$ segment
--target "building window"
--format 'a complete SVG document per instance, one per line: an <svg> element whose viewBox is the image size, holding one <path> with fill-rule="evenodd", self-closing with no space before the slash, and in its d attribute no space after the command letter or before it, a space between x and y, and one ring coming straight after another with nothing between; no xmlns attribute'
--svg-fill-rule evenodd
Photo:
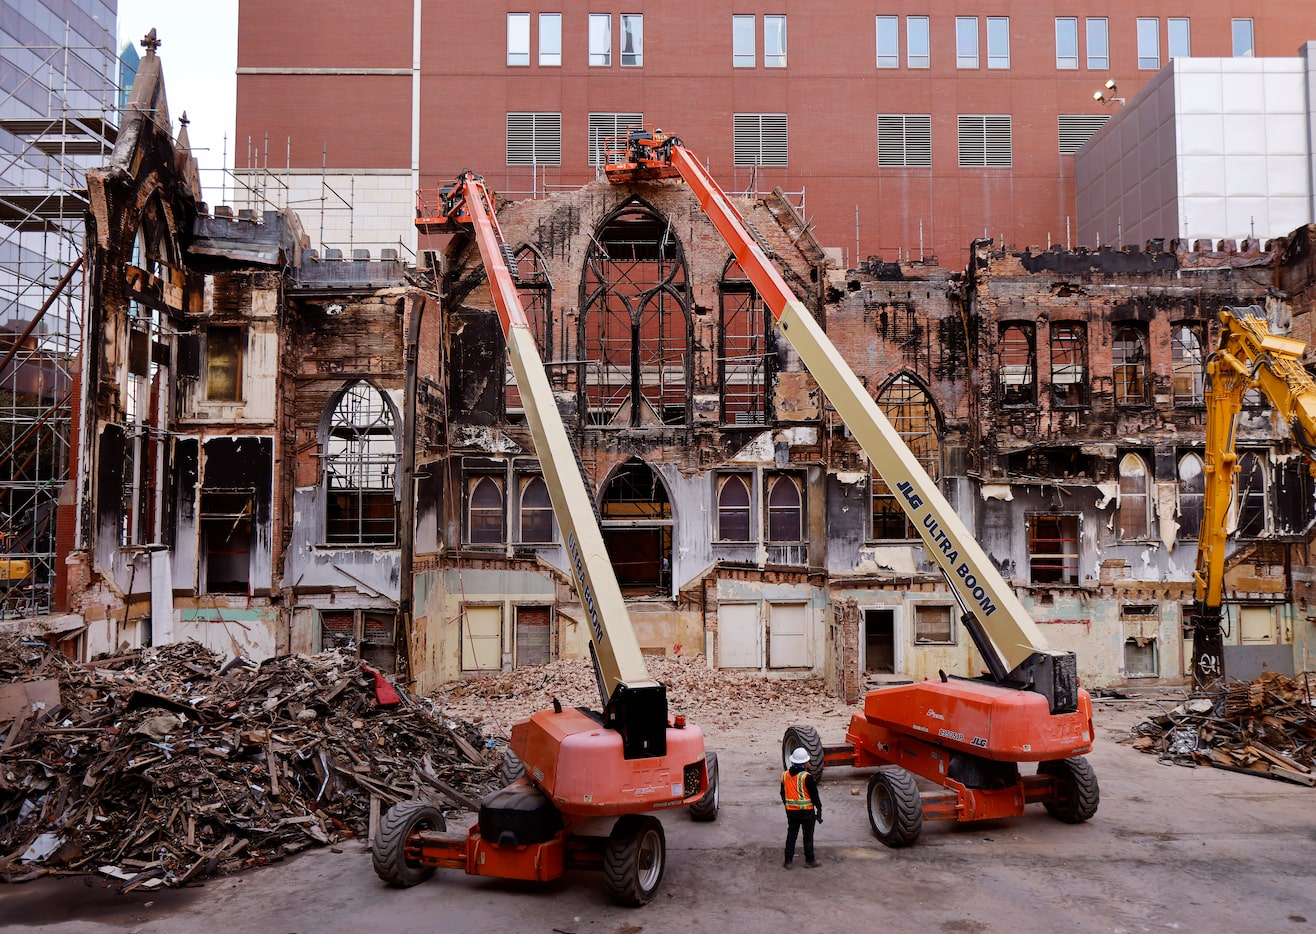
<svg viewBox="0 0 1316 934"><path fill-rule="evenodd" d="M1105 70L1109 68L1109 30L1107 17L1091 17L1086 20L1087 68L1094 70Z"/></svg>
<svg viewBox="0 0 1316 934"><path fill-rule="evenodd" d="M588 118L588 143L589 149L588 164L592 166L602 166L607 164L607 155L610 150L609 141L617 137L625 136L629 128L643 123L643 114L636 112L628 113L589 113Z"/></svg>
<svg viewBox="0 0 1316 934"><path fill-rule="evenodd" d="M1146 334L1138 328L1126 325L1115 329L1112 344L1112 355L1114 386L1114 402L1121 405L1141 405L1147 402L1147 370L1148 356L1146 346Z"/></svg>
<svg viewBox="0 0 1316 934"><path fill-rule="evenodd" d="M240 327L210 326L206 330L206 399L213 401L241 401L242 361L246 340L246 330Z"/></svg>
<svg viewBox="0 0 1316 934"><path fill-rule="evenodd" d="M803 506L803 495L799 480L794 475L780 474L768 478L767 517L768 562L775 564L801 565L807 563L807 544L804 539Z"/></svg>
<svg viewBox="0 0 1316 934"><path fill-rule="evenodd" d="M347 388L336 404L330 417L324 461L327 499L326 539L329 544L377 544L394 542L396 532L395 483L397 452L393 409L381 392L366 383L358 382Z"/></svg>
<svg viewBox="0 0 1316 934"><path fill-rule="evenodd" d="M1078 516L1070 514L1064 515L1030 514L1027 518L1027 528L1030 582L1034 584L1059 584L1073 586L1078 585L1078 565L1079 555Z"/></svg>
<svg viewBox="0 0 1316 934"><path fill-rule="evenodd" d="M1003 405L1033 405L1036 401L1036 356L1035 333L1032 325L1025 324L1002 325L1001 335L999 379Z"/></svg>
<svg viewBox="0 0 1316 934"><path fill-rule="evenodd" d="M958 120L959 166L964 167L1010 167L1012 163L1012 121L1010 115L970 115L960 114Z"/></svg>
<svg viewBox="0 0 1316 934"><path fill-rule="evenodd" d="M726 542L747 542L755 540L752 530L751 496L749 484L744 476L734 474L721 478L717 496L718 540Z"/></svg>
<svg viewBox="0 0 1316 934"><path fill-rule="evenodd" d="M540 13L539 18L539 53L538 62L540 66L555 67L561 67L562 16L560 13Z"/></svg>
<svg viewBox="0 0 1316 934"><path fill-rule="evenodd" d="M554 514L547 486L542 476L521 477L520 514L520 542L528 544L538 544L554 542Z"/></svg>
<svg viewBox="0 0 1316 934"><path fill-rule="evenodd" d="M643 14L620 14L621 37L620 64L624 67L639 67L643 65Z"/></svg>
<svg viewBox="0 0 1316 934"><path fill-rule="evenodd" d="M1189 18L1168 18L1167 25L1168 55L1171 59L1191 56L1190 22Z"/></svg>
<svg viewBox="0 0 1316 934"><path fill-rule="evenodd" d="M1249 18L1232 19L1232 51L1233 57L1254 57L1255 53L1253 20Z"/></svg>
<svg viewBox="0 0 1316 934"><path fill-rule="evenodd" d="M911 375L901 373L879 392L875 399L883 413L930 479L937 481L940 471L938 417L934 402L924 388ZM873 528L873 540L912 540L918 538L918 533L908 518L895 493L874 469L871 477Z"/></svg>
<svg viewBox="0 0 1316 934"><path fill-rule="evenodd" d="M1193 452L1187 452L1180 458L1178 464L1177 504L1178 540L1195 540L1199 537L1204 505L1205 481L1204 464L1201 456Z"/></svg>
<svg viewBox="0 0 1316 934"><path fill-rule="evenodd" d="M503 478L491 475L476 475L469 478L467 484L467 543L472 544L502 544L505 540Z"/></svg>
<svg viewBox="0 0 1316 934"><path fill-rule="evenodd" d="M1073 154L1078 152L1106 123L1110 118L1109 114L1085 114L1079 115L1059 114L1058 121L1059 154Z"/></svg>
<svg viewBox="0 0 1316 934"><path fill-rule="evenodd" d="M561 166L561 113L528 113L507 113L507 165L512 166Z"/></svg>
<svg viewBox="0 0 1316 934"><path fill-rule="evenodd" d="M1078 68L1078 20L1074 17L1056 17L1055 22L1056 46L1056 68L1065 70Z"/></svg>
<svg viewBox="0 0 1316 934"><path fill-rule="evenodd" d="M1172 331L1171 358L1172 364L1173 398L1175 405L1190 405L1199 406L1204 403L1204 358L1200 324L1177 324Z"/></svg>
<svg viewBox="0 0 1316 934"><path fill-rule="evenodd" d="M1305 458L1291 458L1274 464L1272 501L1274 506L1274 531L1281 535L1293 535L1305 533L1310 529L1313 515L1313 479Z"/></svg>
<svg viewBox="0 0 1316 934"><path fill-rule="evenodd" d="M1144 70L1156 70L1160 67L1159 32L1159 21L1155 18L1137 18L1137 42L1138 68Z"/></svg>
<svg viewBox="0 0 1316 934"><path fill-rule="evenodd" d="M588 20L588 65L593 66L611 66L611 14L598 14L590 13Z"/></svg>
<svg viewBox="0 0 1316 934"><path fill-rule="evenodd" d="M542 258L532 245L525 244L513 254L513 268L517 281L517 291L524 313L542 360L553 360L552 299L553 287ZM524 418L524 405L509 355L500 352L505 366L503 411L512 421ZM557 388L561 388L566 376L561 367L548 370L550 381ZM454 349L465 344L454 342ZM475 338L476 342L484 343L482 338ZM477 372L483 370L476 364ZM463 349L462 358L467 355Z"/></svg>
<svg viewBox="0 0 1316 934"><path fill-rule="evenodd" d="M768 388L772 373L770 367L772 358L768 350L772 316L740 265L732 259L723 276L720 293L720 350L717 363L722 406L721 417L723 424L737 426L765 424L768 416Z"/></svg>
<svg viewBox="0 0 1316 934"><path fill-rule="evenodd" d="M978 30L978 22L976 17L956 17L956 56L957 68L966 69L975 69L979 67Z"/></svg>
<svg viewBox="0 0 1316 934"><path fill-rule="evenodd" d="M659 474L649 465L636 457L617 467L604 487L599 504L605 548L612 557L618 584L624 588L653 589L671 596L673 515L671 499Z"/></svg>
<svg viewBox="0 0 1316 934"><path fill-rule="evenodd" d="M987 61L989 69L1008 69L1010 65L1009 17L988 17L987 19Z"/></svg>
<svg viewBox="0 0 1316 934"><path fill-rule="evenodd" d="M907 52L907 64L909 68L925 69L930 67L930 35L929 16L909 16L906 20Z"/></svg>
<svg viewBox="0 0 1316 934"><path fill-rule="evenodd" d="M1125 677L1159 677L1156 643L1156 637L1130 637L1126 639L1124 649Z"/></svg>
<svg viewBox="0 0 1316 934"><path fill-rule="evenodd" d="M1051 376L1052 394L1056 405L1064 407L1079 407L1088 405L1088 382L1086 360L1086 341L1085 326L1081 323L1064 322L1051 325Z"/></svg>
<svg viewBox="0 0 1316 934"><path fill-rule="evenodd" d="M754 15L732 15L733 67L754 67L756 63L755 20Z"/></svg>
<svg viewBox="0 0 1316 934"><path fill-rule="evenodd" d="M876 16L876 67L881 68L898 68L900 59L899 50L899 16Z"/></svg>
<svg viewBox="0 0 1316 934"><path fill-rule="evenodd" d="M877 119L878 129L878 166L883 167L931 167L931 137L930 114L879 114Z"/></svg>
<svg viewBox="0 0 1316 934"><path fill-rule="evenodd" d="M508 13L507 18L507 66L528 66L530 62L530 13Z"/></svg>
<svg viewBox="0 0 1316 934"><path fill-rule="evenodd" d="M764 67L773 68L785 68L787 63L787 35L786 31L787 19L785 15L764 15Z"/></svg>
<svg viewBox="0 0 1316 934"><path fill-rule="evenodd" d="M1126 453L1120 461L1118 483L1118 538L1126 540L1144 540L1150 537L1149 509L1150 503L1148 470L1144 461L1138 454Z"/></svg>
<svg viewBox="0 0 1316 934"><path fill-rule="evenodd" d="M914 643L919 644L955 644L955 637L952 609L951 605L932 605L914 604Z"/></svg>
<svg viewBox="0 0 1316 934"><path fill-rule="evenodd" d="M595 230L586 256L580 338L586 355L582 382L583 406L592 424L637 428L643 425L687 424L692 382L689 355L691 328L686 266L680 239L669 219L632 200L618 208Z"/></svg>
<svg viewBox="0 0 1316 934"><path fill-rule="evenodd" d="M783 167L788 164L788 119L785 113L738 113L733 115L733 139L734 143L733 162L734 166L774 166Z"/></svg>
<svg viewBox="0 0 1316 934"><path fill-rule="evenodd" d="M1236 505L1237 513L1237 536L1242 537L1258 537L1264 535L1268 527L1267 516L1267 495L1265 465L1262 456L1252 450L1239 455L1235 477L1237 493Z"/></svg>
<svg viewBox="0 0 1316 934"><path fill-rule="evenodd" d="M502 670L502 607L497 605L468 605L463 606L459 620L462 670L469 672Z"/></svg>

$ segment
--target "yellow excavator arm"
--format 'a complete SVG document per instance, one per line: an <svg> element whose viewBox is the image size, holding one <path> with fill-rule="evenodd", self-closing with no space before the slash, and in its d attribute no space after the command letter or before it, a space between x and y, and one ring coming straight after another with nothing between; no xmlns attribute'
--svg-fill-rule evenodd
<svg viewBox="0 0 1316 934"><path fill-rule="evenodd" d="M1224 678L1221 611L1228 530L1237 462L1236 431L1245 392L1259 390L1290 430L1295 441L1310 458L1316 453L1316 383L1301 364L1305 342L1272 333L1264 311L1256 306L1223 309L1220 316L1222 325L1217 345L1206 366L1206 402L1207 424L1204 461L1205 489L1194 582L1193 643L1193 684L1203 688Z"/></svg>

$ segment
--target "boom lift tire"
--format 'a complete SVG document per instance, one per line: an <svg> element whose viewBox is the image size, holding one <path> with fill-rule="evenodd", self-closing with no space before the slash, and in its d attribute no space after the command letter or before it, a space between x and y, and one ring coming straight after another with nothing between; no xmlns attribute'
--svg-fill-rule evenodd
<svg viewBox="0 0 1316 934"><path fill-rule="evenodd" d="M522 762L510 748L504 750L500 767L500 775L505 785L509 785L526 774L525 766Z"/></svg>
<svg viewBox="0 0 1316 934"><path fill-rule="evenodd" d="M1080 756L1065 759L1040 762L1037 773L1054 777L1058 792L1054 799L1044 802L1044 807L1050 816L1065 823L1074 824L1085 822L1096 813L1099 802L1099 786L1094 772L1085 757Z"/></svg>
<svg viewBox="0 0 1316 934"><path fill-rule="evenodd" d="M436 867L422 865L406 857L407 842L413 833L423 830L446 831L446 823L439 809L427 801L403 801L388 810L379 823L371 848L373 867L379 878L391 886L399 888L411 887L426 881L433 876Z"/></svg>
<svg viewBox="0 0 1316 934"><path fill-rule="evenodd" d="M704 795L697 801L690 805L688 809L692 819L697 822L710 822L716 820L718 812L720 799L719 774L717 756L715 752L707 752L705 756L708 779L708 787Z"/></svg>
<svg viewBox="0 0 1316 934"><path fill-rule="evenodd" d="M915 843L920 835L923 821L923 810L921 796L911 773L900 767L882 767L870 777L867 793L867 810L873 832L884 845L893 848L907 847Z"/></svg>
<svg viewBox="0 0 1316 934"><path fill-rule="evenodd" d="M797 748L804 748L809 754L808 770L817 778L821 778L824 764L824 748L820 735L815 727L804 725L792 725L786 729L782 744L782 755L783 769L788 770L790 766L790 754Z"/></svg>
<svg viewBox="0 0 1316 934"><path fill-rule="evenodd" d="M634 907L645 905L652 899L660 884L665 866L665 835L661 821L649 815L628 814L620 817L614 826L605 845L603 868L607 890L619 904Z"/></svg>

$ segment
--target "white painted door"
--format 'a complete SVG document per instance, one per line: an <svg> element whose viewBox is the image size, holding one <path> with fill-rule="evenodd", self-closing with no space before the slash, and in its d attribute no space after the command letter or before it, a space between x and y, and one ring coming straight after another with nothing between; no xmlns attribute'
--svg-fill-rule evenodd
<svg viewBox="0 0 1316 934"><path fill-rule="evenodd" d="M1242 644L1276 644L1274 615L1273 608L1269 606L1241 606L1239 610L1240 616L1240 635Z"/></svg>
<svg viewBox="0 0 1316 934"><path fill-rule="evenodd" d="M762 625L760 620L758 603L735 604L721 603L718 607L718 667L760 669L762 665Z"/></svg>
<svg viewBox="0 0 1316 934"><path fill-rule="evenodd" d="M769 668L804 668L812 666L808 629L809 611L806 603L770 603L768 607L769 621Z"/></svg>
<svg viewBox="0 0 1316 934"><path fill-rule="evenodd" d="M462 671L498 670L502 668L501 636L502 632L502 611L500 606L480 606L466 605L460 621L461 628L460 639L462 650Z"/></svg>

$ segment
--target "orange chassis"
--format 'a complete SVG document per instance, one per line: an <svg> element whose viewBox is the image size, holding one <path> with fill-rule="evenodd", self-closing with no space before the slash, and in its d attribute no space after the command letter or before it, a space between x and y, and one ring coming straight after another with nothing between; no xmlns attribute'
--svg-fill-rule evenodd
<svg viewBox="0 0 1316 934"><path fill-rule="evenodd" d="M817 773L827 766L881 767L869 784L869 812L874 831L889 847L913 844L924 820L980 821L1021 816L1027 804L1042 803L1054 817L1073 824L1087 819L1096 810L1097 784L1082 755L1091 750L1093 731L1090 695L1080 689L1076 711L1051 715L1043 695L978 681L956 679L944 682L924 682L880 688L865 696L864 712L853 716L843 744L822 745L810 727L790 727L783 743L783 757L795 746L811 747L810 767ZM903 770L942 787L936 791L919 791ZM1020 774L1017 763L1039 762L1037 774Z"/></svg>

